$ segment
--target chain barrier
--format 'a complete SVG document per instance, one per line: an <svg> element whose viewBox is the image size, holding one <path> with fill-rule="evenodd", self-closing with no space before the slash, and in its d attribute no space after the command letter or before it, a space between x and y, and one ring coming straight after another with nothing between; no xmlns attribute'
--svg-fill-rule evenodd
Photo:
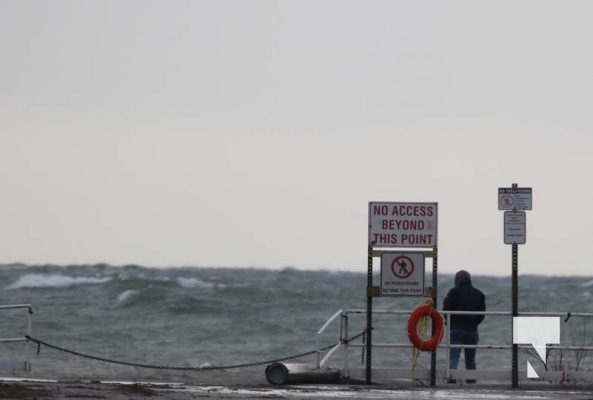
<svg viewBox="0 0 593 400"><path fill-rule="evenodd" d="M365 347L366 341L366 331L365 329L362 333L362 339L361 358L361 364L364 364L365 359L365 355L366 345Z"/></svg>
<svg viewBox="0 0 593 400"><path fill-rule="evenodd" d="M39 354L41 345L61 352L88 359L108 363L133 367L140 368L164 370L187 371L203 371L220 370L244 368L269 364L296 359L328 350L336 346L341 343L343 344L348 343L364 335L366 330L349 339L326 346L319 349L300 353L285 357L256 362L217 366L212 366L194 367L190 366L184 367L137 363L118 360L96 356L68 349L63 347L48 343L39 339L26 335L25 338L31 342L37 344L37 354Z"/></svg>

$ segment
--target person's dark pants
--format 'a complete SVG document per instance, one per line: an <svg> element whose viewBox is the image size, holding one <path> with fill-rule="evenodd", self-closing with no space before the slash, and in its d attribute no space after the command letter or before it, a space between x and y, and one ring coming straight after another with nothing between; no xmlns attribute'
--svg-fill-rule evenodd
<svg viewBox="0 0 593 400"><path fill-rule="evenodd" d="M454 329L451 329L450 334L450 343L456 345L476 345L480 339L477 331L470 331ZM476 370L476 365L475 357L476 355L476 349L472 348L464 348L464 353L465 367L469 370ZM460 358L461 348L450 348L450 362L449 369L456 369Z"/></svg>

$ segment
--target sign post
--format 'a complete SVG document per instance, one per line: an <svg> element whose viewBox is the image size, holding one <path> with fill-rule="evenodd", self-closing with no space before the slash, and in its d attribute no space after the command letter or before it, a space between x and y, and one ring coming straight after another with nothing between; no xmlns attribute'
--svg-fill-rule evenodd
<svg viewBox="0 0 593 400"><path fill-rule="evenodd" d="M517 183L513 183L511 188L498 188L498 210L508 210L504 212L504 244L512 244L512 313L513 319L518 316L518 244L526 244L526 214L524 210L532 210L532 188L519 188ZM512 388L518 388L518 344L512 344Z"/></svg>
<svg viewBox="0 0 593 400"><path fill-rule="evenodd" d="M367 313L366 336L366 355L365 378L366 384L371 384L372 376L371 377L372 359L372 314L373 290L373 248L370 243L368 246L368 262L367 285Z"/></svg>
<svg viewBox="0 0 593 400"><path fill-rule="evenodd" d="M372 307L373 297L388 296L424 296L425 256L433 258L432 300L436 306L437 270L437 219L438 203L369 202L368 259L367 294L366 360L365 382L370 385L372 378L371 370L372 366ZM380 286L373 286L373 257L381 257L381 279ZM431 354L431 386L436 386L436 353L434 350ZM430 249L429 253L423 249Z"/></svg>

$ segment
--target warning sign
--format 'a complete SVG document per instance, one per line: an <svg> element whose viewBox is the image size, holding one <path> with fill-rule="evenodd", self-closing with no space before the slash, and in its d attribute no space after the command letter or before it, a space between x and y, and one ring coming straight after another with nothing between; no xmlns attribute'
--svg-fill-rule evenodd
<svg viewBox="0 0 593 400"><path fill-rule="evenodd" d="M423 247L428 248L437 247L437 217L438 203L407 203L385 202L369 202L369 231L368 242L370 246L383 248L388 247L396 248L403 247Z"/></svg>
<svg viewBox="0 0 593 400"><path fill-rule="evenodd" d="M383 253L381 259L381 296L422 296L424 293L424 277L425 273L424 266L424 253Z"/></svg>
<svg viewBox="0 0 593 400"><path fill-rule="evenodd" d="M409 257L405 255L400 255L393 260L391 264L391 269L393 274L397 277L401 279L405 279L411 276L414 270L414 264L413 260Z"/></svg>
<svg viewBox="0 0 593 400"><path fill-rule="evenodd" d="M516 187L512 187L510 188L498 188L498 210L532 210L532 188Z"/></svg>
<svg viewBox="0 0 593 400"><path fill-rule="evenodd" d="M504 244L526 244L526 211L504 211Z"/></svg>

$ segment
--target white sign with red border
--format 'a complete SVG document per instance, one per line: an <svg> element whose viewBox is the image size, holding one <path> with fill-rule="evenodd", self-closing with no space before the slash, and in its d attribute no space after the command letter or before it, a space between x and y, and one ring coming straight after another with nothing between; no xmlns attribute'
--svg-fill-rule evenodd
<svg viewBox="0 0 593 400"><path fill-rule="evenodd" d="M424 291L425 261L423 253L412 253L390 252L388 253L383 253L381 257L381 296L424 296Z"/></svg>
<svg viewBox="0 0 593 400"><path fill-rule="evenodd" d="M369 229L368 242L369 246L380 248L432 248L437 247L437 223L438 203L421 203L411 202L407 203L393 202L369 202Z"/></svg>

